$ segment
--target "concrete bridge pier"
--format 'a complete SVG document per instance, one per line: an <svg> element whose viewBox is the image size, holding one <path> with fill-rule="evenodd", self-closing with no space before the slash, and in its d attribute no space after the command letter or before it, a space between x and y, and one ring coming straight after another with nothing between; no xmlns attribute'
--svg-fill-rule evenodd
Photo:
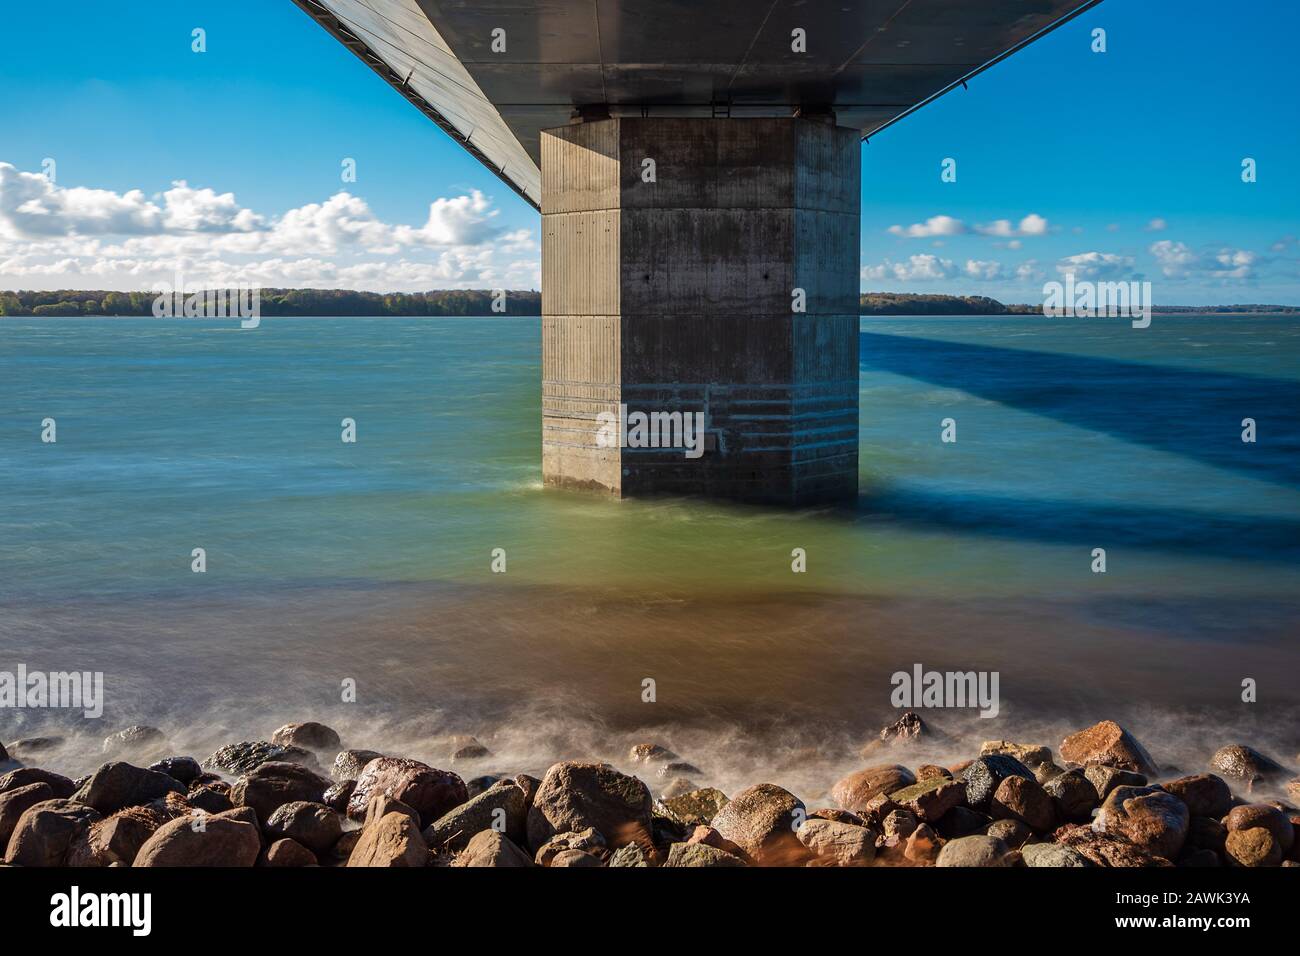
<svg viewBox="0 0 1300 956"><path fill-rule="evenodd" d="M593 120L542 132L543 475L547 485L587 489L623 497L666 493L800 506L854 497L857 489L860 134L826 120L795 118L616 118ZM635 415L703 414L706 433L702 454L692 458L683 447L620 447L621 431L601 424L620 420L620 406L635 426Z"/></svg>

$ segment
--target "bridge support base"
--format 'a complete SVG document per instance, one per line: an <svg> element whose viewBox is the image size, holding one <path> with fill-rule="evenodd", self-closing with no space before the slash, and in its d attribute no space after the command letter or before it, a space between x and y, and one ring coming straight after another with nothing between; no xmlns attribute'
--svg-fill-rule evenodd
<svg viewBox="0 0 1300 956"><path fill-rule="evenodd" d="M589 489L618 496L691 495L795 506L855 497L858 457L858 333L860 150L857 132L816 120L779 118L727 119L619 118L580 123L542 133L543 476L547 485ZM692 423L703 421L703 445L691 449Z"/></svg>

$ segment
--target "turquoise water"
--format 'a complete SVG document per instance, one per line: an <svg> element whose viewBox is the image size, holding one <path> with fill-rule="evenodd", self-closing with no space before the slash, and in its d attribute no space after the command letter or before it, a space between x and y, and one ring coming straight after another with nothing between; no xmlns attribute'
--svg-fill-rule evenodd
<svg viewBox="0 0 1300 956"><path fill-rule="evenodd" d="M99 668L110 686L108 721L190 719L246 734L310 706L337 721L407 719L482 732L524 709L563 706L602 726L642 724L641 673L661 674L661 721L726 720L740 727L790 714L860 730L888 712L888 672L912 664L1001 667L1008 712L1148 704L1240 711L1240 677L1260 677L1273 705L1294 706L1300 534L1300 324L1292 317L1157 317L1146 331L1116 320L1017 318L863 319L861 342L861 499L851 508L785 512L690 501L612 501L543 490L540 472L540 325L537 319L269 319L250 332L224 321L131 319L0 320L0 667ZM361 706L338 713L338 677L368 674ZM808 552L808 573L791 573L791 549ZM1239 440L1244 417L1257 419L1258 443ZM57 420L57 444L40 442L42 419ZM357 443L339 441L343 417L356 419ZM491 573L492 549L506 549L507 573ZM1106 549L1107 573L1091 573L1092 549ZM206 549L207 573L190 572L194 547ZM957 442L940 442L942 419L956 419ZM48 718L21 714L23 732Z"/></svg>

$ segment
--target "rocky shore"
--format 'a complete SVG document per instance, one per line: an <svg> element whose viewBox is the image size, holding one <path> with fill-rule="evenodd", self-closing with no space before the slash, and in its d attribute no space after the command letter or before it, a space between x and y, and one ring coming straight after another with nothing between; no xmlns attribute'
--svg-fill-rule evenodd
<svg viewBox="0 0 1300 956"><path fill-rule="evenodd" d="M1203 768L1161 767L1131 732L1108 720L1066 736L1054 750L1043 744L988 740L971 759L945 766L914 759L934 735L920 717L910 711L861 749L862 767L828 786L825 799L810 806L778 784L759 782L731 795L694 782L708 775L660 743L636 743L619 764L563 760L540 774L463 776L407 757L345 747L337 732L317 722L287 724L265 740L228 744L204 759L168 754L165 733L149 726L128 727L103 741L104 763L78 780L37 767L46 737L0 745L0 840L4 865L48 867L167 866L646 866L691 867L768 866L1127 867L1300 866L1300 778L1274 759L1238 742L1205 752ZM487 746L464 737L448 748L450 766L472 766L492 760Z"/></svg>

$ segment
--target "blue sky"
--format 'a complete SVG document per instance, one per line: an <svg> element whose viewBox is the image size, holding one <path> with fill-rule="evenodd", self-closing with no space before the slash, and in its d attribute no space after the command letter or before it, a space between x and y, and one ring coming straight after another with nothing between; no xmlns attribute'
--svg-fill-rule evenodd
<svg viewBox="0 0 1300 956"><path fill-rule="evenodd" d="M146 288L174 263L214 281L252 277L264 285L323 285L382 290L474 286L537 287L538 215L287 0L230 0L220 3L134 1L120 6L74 0L56 8L14 4L5 14L10 39L0 65L0 227L0 288ZM1294 3L1108 0L1101 6L879 135L863 148L862 288L987 295L1010 301L1040 301L1042 283L1069 268L1080 277L1149 279L1160 303L1300 302L1300 117L1293 77L1300 12ZM36 227L17 210L33 198L53 212ZM56 162L51 194L31 178L49 157ZM344 156L357 160L357 182L339 181ZM190 30L207 30L207 53L192 53ZM1257 160L1258 182L1241 182L1242 158ZM1091 52L1091 30L1106 29L1107 52ZM941 182L943 159L957 161L957 182Z"/></svg>

